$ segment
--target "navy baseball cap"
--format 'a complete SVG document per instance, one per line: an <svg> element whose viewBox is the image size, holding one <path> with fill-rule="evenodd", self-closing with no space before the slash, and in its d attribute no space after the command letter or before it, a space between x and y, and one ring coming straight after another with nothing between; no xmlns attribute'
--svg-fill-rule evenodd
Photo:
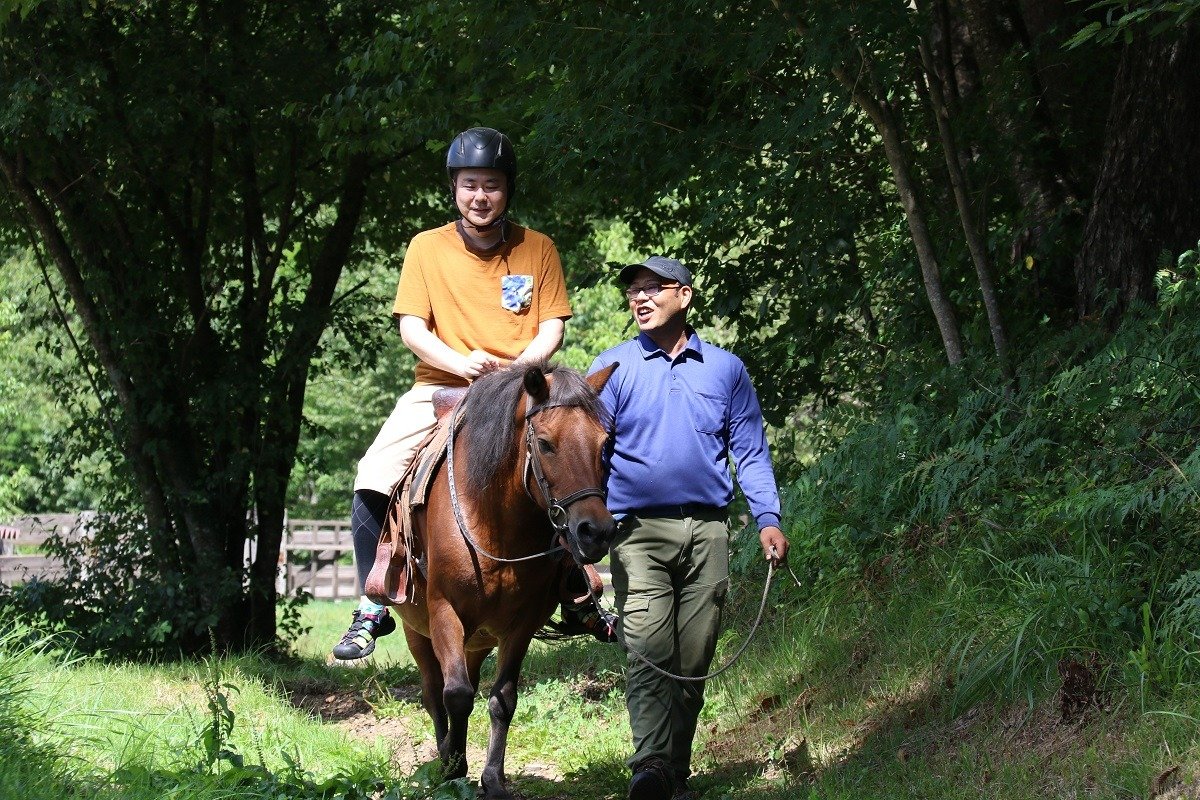
<svg viewBox="0 0 1200 800"><path fill-rule="evenodd" d="M619 275L619 280L627 286L631 283L638 270L645 268L664 278L675 281L684 286L692 286L692 274L680 261L668 257L655 255L647 258L643 263L624 266Z"/></svg>

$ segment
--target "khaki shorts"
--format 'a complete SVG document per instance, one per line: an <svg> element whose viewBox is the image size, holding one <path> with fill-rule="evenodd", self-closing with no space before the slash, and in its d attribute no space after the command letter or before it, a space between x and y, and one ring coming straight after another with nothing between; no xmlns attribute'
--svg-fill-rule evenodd
<svg viewBox="0 0 1200 800"><path fill-rule="evenodd" d="M434 384L424 384L415 386L399 398L396 405L372 444L358 463L358 469L354 487L355 491L365 489L389 495L411 460L415 450L425 436L437 424L432 401L434 393L443 386Z"/></svg>

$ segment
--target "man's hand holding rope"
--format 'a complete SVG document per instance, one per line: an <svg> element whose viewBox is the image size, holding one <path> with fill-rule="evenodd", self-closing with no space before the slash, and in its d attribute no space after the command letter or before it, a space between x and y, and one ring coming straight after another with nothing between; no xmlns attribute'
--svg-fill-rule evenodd
<svg viewBox="0 0 1200 800"><path fill-rule="evenodd" d="M781 529L775 526L766 526L760 530L760 541L765 558L777 567L786 561L789 544Z"/></svg>

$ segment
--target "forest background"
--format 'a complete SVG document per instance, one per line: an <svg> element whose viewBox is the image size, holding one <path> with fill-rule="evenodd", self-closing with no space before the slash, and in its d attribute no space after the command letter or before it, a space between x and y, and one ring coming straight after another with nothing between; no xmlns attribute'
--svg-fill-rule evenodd
<svg viewBox="0 0 1200 800"><path fill-rule="evenodd" d="M1200 587L1198 523L1200 146L1200 2L953 0L886 2L425 3L87 2L7 0L0 8L0 516L91 507L106 513L87 566L62 585L31 584L5 594L5 602L78 633L82 648L143 655L271 645L294 616L275 594L274 576L284 516L344 516L352 466L412 371L387 313L406 242L414 232L449 219L441 158L452 134L477 123L503 128L517 143L521 174L513 214L559 243L575 309L562 359L577 368L630 331L611 267L654 252L672 252L697 272L702 329L746 360L770 422L799 585L775 587L777 608L851 600L881 613L904 590L934 591L941 669L959 707L991 693L1030 694L1082 669L1095 683L1151 693L1176 691L1200 675ZM750 546L735 554L739 571L755 561ZM256 561L243 565L245 539L256 539Z"/></svg>

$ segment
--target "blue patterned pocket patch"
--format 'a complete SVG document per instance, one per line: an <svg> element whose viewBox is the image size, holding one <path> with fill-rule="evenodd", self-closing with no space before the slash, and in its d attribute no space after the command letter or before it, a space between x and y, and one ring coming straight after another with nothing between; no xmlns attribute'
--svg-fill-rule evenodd
<svg viewBox="0 0 1200 800"><path fill-rule="evenodd" d="M501 303L504 308L515 313L523 310L531 306L534 280L533 275L506 275L501 278Z"/></svg>

